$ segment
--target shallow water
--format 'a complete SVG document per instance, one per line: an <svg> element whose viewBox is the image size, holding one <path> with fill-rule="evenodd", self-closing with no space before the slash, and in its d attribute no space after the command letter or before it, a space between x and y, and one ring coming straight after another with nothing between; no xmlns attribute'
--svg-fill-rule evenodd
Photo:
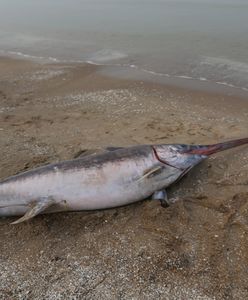
<svg viewBox="0 0 248 300"><path fill-rule="evenodd" d="M2 54L9 54L22 56L22 54L48 58L52 61L58 60L87 61L102 64L132 65L133 67L158 73L175 78L193 78L203 81L217 82L221 85L231 85L248 92L248 2L244 0L156 0L152 1L144 0L66 0L41 1L25 0L0 0L0 49Z"/></svg>

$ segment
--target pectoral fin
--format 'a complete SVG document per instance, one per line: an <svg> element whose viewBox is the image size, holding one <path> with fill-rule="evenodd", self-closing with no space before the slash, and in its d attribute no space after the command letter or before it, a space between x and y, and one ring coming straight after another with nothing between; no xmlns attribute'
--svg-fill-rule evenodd
<svg viewBox="0 0 248 300"><path fill-rule="evenodd" d="M148 178L154 176L156 174L160 173L160 172L163 168L163 166L155 166L154 168L150 169L149 169L146 171L145 172L143 176L138 179L138 181L140 181L146 178Z"/></svg>
<svg viewBox="0 0 248 300"><path fill-rule="evenodd" d="M45 197L41 198L37 201L32 204L32 205L25 214L24 216L13 222L10 224L18 224L22 222L26 221L36 216L55 203L54 199L51 197Z"/></svg>

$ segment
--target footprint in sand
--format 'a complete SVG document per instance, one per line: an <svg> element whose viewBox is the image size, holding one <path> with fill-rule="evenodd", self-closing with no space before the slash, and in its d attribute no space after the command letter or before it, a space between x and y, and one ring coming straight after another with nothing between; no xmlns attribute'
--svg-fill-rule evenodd
<svg viewBox="0 0 248 300"><path fill-rule="evenodd" d="M7 99L7 95L2 91L0 91L0 99L6 100Z"/></svg>

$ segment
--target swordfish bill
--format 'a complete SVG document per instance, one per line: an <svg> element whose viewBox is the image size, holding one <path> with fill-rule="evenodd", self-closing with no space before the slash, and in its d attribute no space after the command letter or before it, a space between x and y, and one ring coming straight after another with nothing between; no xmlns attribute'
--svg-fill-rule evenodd
<svg viewBox="0 0 248 300"><path fill-rule="evenodd" d="M110 148L102 153L91 155L76 159L48 165L10 177L0 182L0 217L13 216L22 216L12 224L15 224L28 220L41 213L65 211L96 210L122 206L154 196L154 199L166 200L166 188L185 175L189 170L212 154L248 143L248 138L211 145L187 145L181 144L141 145L123 148Z"/></svg>

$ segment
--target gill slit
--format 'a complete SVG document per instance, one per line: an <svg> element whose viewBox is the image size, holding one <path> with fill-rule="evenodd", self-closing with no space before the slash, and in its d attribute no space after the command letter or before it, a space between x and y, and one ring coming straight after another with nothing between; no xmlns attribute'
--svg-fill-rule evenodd
<svg viewBox="0 0 248 300"><path fill-rule="evenodd" d="M155 148L152 146L153 151L155 156L158 161L164 164L179 170L182 171L184 171L184 169L180 168L177 167L172 165L165 161L159 158L159 157Z"/></svg>

